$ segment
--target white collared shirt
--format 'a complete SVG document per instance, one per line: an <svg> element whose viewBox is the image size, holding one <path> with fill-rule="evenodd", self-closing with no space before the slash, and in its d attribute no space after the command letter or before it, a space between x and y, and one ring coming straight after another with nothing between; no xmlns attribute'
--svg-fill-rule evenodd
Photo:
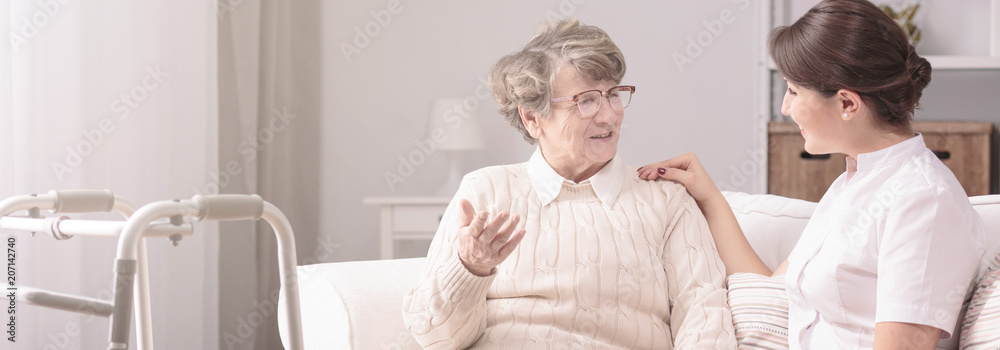
<svg viewBox="0 0 1000 350"><path fill-rule="evenodd" d="M536 149L527 164L527 172L531 182L534 187L543 206L547 205L557 198L564 182L575 184L573 181L563 178L548 164L541 153L540 148ZM590 182L599 199L607 206L611 207L615 201L621 189L625 176L625 168L617 153L603 168L590 178L581 182L583 184Z"/></svg>
<svg viewBox="0 0 1000 350"><path fill-rule="evenodd" d="M902 322L933 326L943 330L942 339L951 336L985 250L983 224L954 175L925 145L922 135L878 151L859 155L856 162L848 156L847 171L836 180L818 204L798 243L790 254L786 282L789 298L789 342L792 349L864 349L873 347L875 324L879 322Z"/></svg>

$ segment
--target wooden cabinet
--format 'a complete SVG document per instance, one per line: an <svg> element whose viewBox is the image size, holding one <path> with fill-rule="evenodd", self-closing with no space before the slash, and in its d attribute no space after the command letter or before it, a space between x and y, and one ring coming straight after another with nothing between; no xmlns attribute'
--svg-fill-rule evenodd
<svg viewBox="0 0 1000 350"><path fill-rule="evenodd" d="M771 122L768 126L769 163L768 168L768 193L813 201L818 201L837 177L844 172L846 167L845 156L841 154L825 155L812 155L804 151L804 141L796 124L792 122ZM990 194L991 175L990 171L992 124L987 122L914 122L914 130L922 134L928 148L935 152L945 165L949 167L970 196Z"/></svg>
<svg viewBox="0 0 1000 350"><path fill-rule="evenodd" d="M913 130L922 134L928 148L935 152L945 165L949 167L970 196L991 194L991 180L990 173L992 124L987 122L916 122Z"/></svg>

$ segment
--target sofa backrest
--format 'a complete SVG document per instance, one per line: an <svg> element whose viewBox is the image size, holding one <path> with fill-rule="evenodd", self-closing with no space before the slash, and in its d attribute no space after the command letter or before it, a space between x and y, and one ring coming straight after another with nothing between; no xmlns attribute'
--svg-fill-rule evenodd
<svg viewBox="0 0 1000 350"><path fill-rule="evenodd" d="M773 195L750 194L739 192L723 192L751 245L768 267L773 270L785 260L796 243L817 203ZM986 252L981 263L984 269L991 264L994 256L1000 254L1000 195L970 196L970 201L982 218L986 232Z"/></svg>
<svg viewBox="0 0 1000 350"><path fill-rule="evenodd" d="M772 272L785 260L798 240L815 208L818 203L774 195L760 194L749 194L741 192L723 192L750 244Z"/></svg>
<svg viewBox="0 0 1000 350"><path fill-rule="evenodd" d="M978 196L970 197L970 201L979 214L984 223L986 238L986 253L980 266L987 266L992 263L994 257L1000 254L1000 195L986 195L984 196Z"/></svg>

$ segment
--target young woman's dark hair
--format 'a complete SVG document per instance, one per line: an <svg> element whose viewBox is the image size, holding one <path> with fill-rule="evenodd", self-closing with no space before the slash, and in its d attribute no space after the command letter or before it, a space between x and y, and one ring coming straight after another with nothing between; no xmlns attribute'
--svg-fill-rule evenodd
<svg viewBox="0 0 1000 350"><path fill-rule="evenodd" d="M913 113L924 90L931 80L931 64L925 59L917 54L900 27L876 6L866 0L824 0L791 25L774 29L769 36L769 52L779 72L789 81L799 86L817 91L830 98L837 90L845 89L857 92L877 116L876 126L893 131L909 131Z"/></svg>

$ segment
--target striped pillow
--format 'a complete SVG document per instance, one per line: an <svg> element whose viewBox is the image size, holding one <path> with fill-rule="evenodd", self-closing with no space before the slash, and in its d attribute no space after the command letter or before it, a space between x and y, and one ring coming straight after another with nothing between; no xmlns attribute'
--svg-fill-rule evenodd
<svg viewBox="0 0 1000 350"><path fill-rule="evenodd" d="M991 269L978 281L962 325L960 341L960 349L1000 349L1000 254L994 258Z"/></svg>
<svg viewBox="0 0 1000 350"><path fill-rule="evenodd" d="M726 278L729 286L728 295L728 302L731 309L739 349L788 349L788 310L789 304L785 287L785 274L769 277L752 273L736 273Z"/></svg>

